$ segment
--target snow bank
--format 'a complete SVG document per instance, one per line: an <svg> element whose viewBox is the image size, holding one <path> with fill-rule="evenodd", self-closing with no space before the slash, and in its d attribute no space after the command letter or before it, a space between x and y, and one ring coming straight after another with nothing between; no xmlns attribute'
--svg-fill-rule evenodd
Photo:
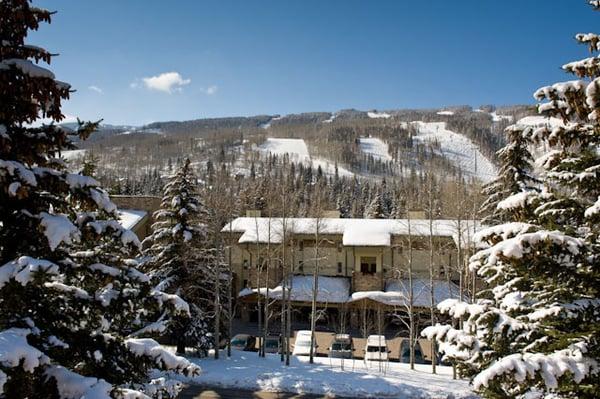
<svg viewBox="0 0 600 399"><path fill-rule="evenodd" d="M367 138L359 138L359 145L362 152L366 154L371 155L376 159L384 161L392 161L392 158L389 154L389 150L388 146L385 142L378 138L369 137Z"/></svg>
<svg viewBox="0 0 600 399"><path fill-rule="evenodd" d="M260 358L255 354L233 350L231 358L216 360L209 358L191 360L202 367L203 373L192 380L196 384L254 390L258 389L276 392L310 393L321 395L332 395L357 398L393 398L404 399L413 398L430 399L453 398L457 399L478 398L470 391L468 381L462 380L453 380L451 367L437 366L438 374L434 375L430 373L431 365L415 365L417 370L410 370L409 365L402 363L388 363L386 372L378 371L378 367L359 361L344 360L345 370L341 370L341 360L316 357L312 366L306 356L293 356L289 367L282 367L278 355L267 354L265 358Z"/></svg>
<svg viewBox="0 0 600 399"><path fill-rule="evenodd" d="M440 148L439 153L450 160L466 174L472 176L479 178L482 182L488 182L494 179L497 174L497 170L493 163L482 154L477 145L465 136L446 129L446 122L425 122L417 121L410 123L417 127L418 135L413 138L423 143L439 143Z"/></svg>

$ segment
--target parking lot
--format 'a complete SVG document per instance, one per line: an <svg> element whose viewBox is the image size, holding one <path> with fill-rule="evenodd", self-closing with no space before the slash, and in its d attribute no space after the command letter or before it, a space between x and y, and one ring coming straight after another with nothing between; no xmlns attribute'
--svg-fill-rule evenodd
<svg viewBox="0 0 600 399"><path fill-rule="evenodd" d="M322 357L329 357L329 349L336 333L326 332L320 332L316 331L315 335L317 346L316 355ZM400 347L403 340L408 340L408 338L395 337L397 338L386 339L386 341L389 353L389 361L400 361ZM353 345L353 357L356 359L363 359L365 354L366 338L358 338L352 337ZM431 345L429 340L423 339L418 339L423 355L424 360L427 362L431 362ZM295 338L291 336L290 344L292 350ZM258 351L258 339L254 349Z"/></svg>

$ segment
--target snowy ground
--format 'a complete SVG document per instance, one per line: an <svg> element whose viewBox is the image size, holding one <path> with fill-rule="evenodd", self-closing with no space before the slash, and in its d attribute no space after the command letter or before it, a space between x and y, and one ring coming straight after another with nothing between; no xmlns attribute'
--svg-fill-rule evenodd
<svg viewBox="0 0 600 399"><path fill-rule="evenodd" d="M447 130L445 122L418 122L410 122L417 126L419 133L414 139L424 142L433 142L437 141L440 145L442 155L451 160L457 166L461 168L464 174L476 177L484 182L488 182L494 179L497 173L496 167L480 152L478 146L466 137L460 134Z"/></svg>
<svg viewBox="0 0 600 399"><path fill-rule="evenodd" d="M383 161L391 161L392 157L389 155L389 151L388 146L385 142L378 138L368 137L369 138L360 138L360 147L361 151Z"/></svg>
<svg viewBox="0 0 600 399"><path fill-rule="evenodd" d="M335 174L335 164L325 159L311 157L307 146L303 139L275 138L267 138L265 142L259 147L259 151L268 152L275 154L282 155L286 153L290 155L290 160L296 162L301 162L307 165L312 165L315 169L320 166L325 174ZM338 165L338 175L349 177L353 176L352 172Z"/></svg>
<svg viewBox="0 0 600 399"><path fill-rule="evenodd" d="M345 370L341 370L340 359L315 358L316 365L309 365L307 356L293 357L290 366L286 367L281 364L278 355L268 355L263 360L254 352L233 351L231 359L190 359L201 367L203 371L200 376L194 377L193 382L198 384L245 389L300 393L331 394L361 398L477 398L470 389L467 381L451 379L451 368L439 366L437 376L430 373L430 365L416 365L417 370L411 371L406 363L388 363L386 371L380 371L375 361L367 368L362 360L356 360L352 370L352 361L345 360Z"/></svg>

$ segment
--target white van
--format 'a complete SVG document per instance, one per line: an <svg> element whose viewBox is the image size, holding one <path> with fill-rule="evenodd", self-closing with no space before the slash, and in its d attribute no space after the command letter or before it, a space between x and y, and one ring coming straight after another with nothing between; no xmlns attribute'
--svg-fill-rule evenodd
<svg viewBox="0 0 600 399"><path fill-rule="evenodd" d="M301 330L297 331L293 347L292 355L310 355L311 337L311 331L307 330ZM316 356L316 349L317 347L316 342L316 338L313 343L313 355Z"/></svg>
<svg viewBox="0 0 600 399"><path fill-rule="evenodd" d="M367 339L365 350L364 361L388 361L388 350L386 342L385 336L381 335L370 335Z"/></svg>

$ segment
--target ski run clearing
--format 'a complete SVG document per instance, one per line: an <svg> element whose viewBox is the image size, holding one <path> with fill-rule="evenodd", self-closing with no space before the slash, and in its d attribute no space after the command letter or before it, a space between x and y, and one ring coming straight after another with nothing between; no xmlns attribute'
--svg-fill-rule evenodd
<svg viewBox="0 0 600 399"><path fill-rule="evenodd" d="M287 367L280 362L280 356L275 354L267 354L265 358L260 358L257 353L233 350L231 358L227 359L224 352L220 361L209 358L190 360L202 368L202 373L189 382L209 386L280 392L307 393L358 398L393 398L397 399L418 398L478 398L470 389L468 380L452 380L452 368L438 365L437 375L431 374L431 365L415 365L416 370L410 370L408 364L391 362L385 363L344 360L344 371L341 367L342 360L320 357L315 357L315 364L309 364L307 356L292 356L291 365Z"/></svg>
<svg viewBox="0 0 600 399"><path fill-rule="evenodd" d="M261 151L278 155L288 154L291 161L297 162L301 162L306 165L312 165L312 167L316 169L320 166L325 174L333 175L335 172L335 164L325 159L311 157L307 145L303 139L277 138L267 138L265 142L259 147ZM339 176L343 176L350 177L354 175L352 172L338 165L338 172Z"/></svg>
<svg viewBox="0 0 600 399"><path fill-rule="evenodd" d="M497 174L496 168L480 151L476 144L466 137L462 135L446 129L446 122L425 122L417 121L411 123L417 126L418 135L413 138L424 143L439 143L439 154L449 159L467 175L479 178L482 182L486 183L494 179Z"/></svg>
<svg viewBox="0 0 600 399"><path fill-rule="evenodd" d="M392 157L389 155L389 151L388 146L385 142L378 138L369 137L367 138L360 138L360 150L366 154L371 155L376 159L383 161L392 161Z"/></svg>

